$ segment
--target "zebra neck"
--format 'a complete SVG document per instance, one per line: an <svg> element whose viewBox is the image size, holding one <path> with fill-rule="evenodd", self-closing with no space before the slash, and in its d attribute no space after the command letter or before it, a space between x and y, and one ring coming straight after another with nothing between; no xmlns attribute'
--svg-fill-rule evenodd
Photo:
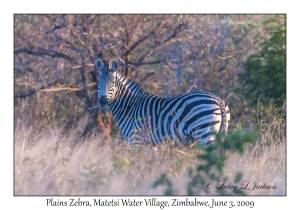
<svg viewBox="0 0 300 210"><path fill-rule="evenodd" d="M117 76L118 81L116 85L118 87L117 90L115 97L111 103L109 104L109 108L112 114L118 123L119 126L125 120L132 114L132 110L140 100L148 95L148 94L144 93L140 85L132 80L125 78L123 75L119 74Z"/></svg>
<svg viewBox="0 0 300 210"><path fill-rule="evenodd" d="M149 95L147 94L138 94L140 95L133 94L129 91L127 90L128 95L126 96L128 97L121 97L115 100L109 107L110 110L115 119L122 134L122 138L126 139L128 136L133 127L134 120L133 120L135 112L137 108L143 99Z"/></svg>
<svg viewBox="0 0 300 210"><path fill-rule="evenodd" d="M117 77L119 82L118 87L119 85L119 92L121 92L127 90L131 92L131 94L138 95L140 94L144 94L144 92L142 88L139 84L132 80L127 78L121 74L118 74Z"/></svg>

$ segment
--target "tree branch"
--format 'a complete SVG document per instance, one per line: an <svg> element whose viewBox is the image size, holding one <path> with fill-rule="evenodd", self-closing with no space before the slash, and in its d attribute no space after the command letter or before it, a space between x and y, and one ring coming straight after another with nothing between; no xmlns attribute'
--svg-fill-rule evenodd
<svg viewBox="0 0 300 210"><path fill-rule="evenodd" d="M162 42L158 44L151 46L150 49L151 49L138 59L138 62L142 62L147 56L151 55L154 51L155 50L159 48L173 40L176 36L177 35L177 31L180 31L181 27L186 25L182 23L175 27L175 28L174 32L169 36ZM160 27L161 28L163 24L161 24Z"/></svg>
<svg viewBox="0 0 300 210"><path fill-rule="evenodd" d="M148 38L155 35L155 31L157 31L161 29L165 23L165 21L161 22L157 24L158 28L155 28L157 29L151 31L146 35L143 37L142 37L133 44L130 48L126 50L125 55L125 56L127 55L137 47L140 43L144 41Z"/></svg>
<svg viewBox="0 0 300 210"><path fill-rule="evenodd" d="M65 46L69 48L67 49L71 49L75 51L76 52L81 52L81 50L77 48L70 42L64 39L56 34L54 34L57 39L63 42L69 46Z"/></svg>
<svg viewBox="0 0 300 210"><path fill-rule="evenodd" d="M91 46L89 46L84 42L73 28L74 27L68 27L71 31L73 34L84 47L86 47L91 54L94 52Z"/></svg>
<svg viewBox="0 0 300 210"><path fill-rule="evenodd" d="M127 62L132 65L130 66L123 64L122 65L122 66L127 67L133 68L131 67L135 66L150 65L162 63L164 63L167 61L164 59L159 60L148 62L140 62L134 63L130 61Z"/></svg>
<svg viewBox="0 0 300 210"><path fill-rule="evenodd" d="M130 48L126 50L125 55L126 56L137 47L140 43L144 41L149 37L154 35L155 33L156 32L152 31L147 35L145 35L145 36L141 38L133 44Z"/></svg>
<svg viewBox="0 0 300 210"><path fill-rule="evenodd" d="M71 57L65 54L58 52L53 51L49 51L41 49L40 51L35 51L25 48L19 48L21 49L14 50L14 54L25 53L32 55L41 56L47 56L55 58L63 58L69 60L71 60Z"/></svg>
<svg viewBox="0 0 300 210"><path fill-rule="evenodd" d="M68 91L73 92L80 91L85 87L68 87L63 86L59 87L55 87L42 89L35 89L30 92L26 94L16 95L14 95L14 98L23 98L33 95L38 91L39 92L53 92L64 91ZM94 83L90 83L86 85L86 87L90 87L98 84L95 81Z"/></svg>
<svg viewBox="0 0 300 210"><path fill-rule="evenodd" d="M146 79L150 79L148 78L152 76L156 73L154 72L149 72L149 74L148 72L144 78L140 80L140 83L144 82Z"/></svg>
<svg viewBox="0 0 300 210"><path fill-rule="evenodd" d="M121 19L124 26L125 34L126 39L123 41L125 41L124 45L125 43L125 47L127 47L129 43L129 36L128 27L126 23L123 15L121 15Z"/></svg>
<svg viewBox="0 0 300 210"><path fill-rule="evenodd" d="M53 29L46 32L44 33L47 34L54 33L55 31L55 30L63 28L67 26L66 24L59 25L55 25L54 23Z"/></svg>
<svg viewBox="0 0 300 210"><path fill-rule="evenodd" d="M31 96L35 94L36 92L36 90L32 90L32 91L26 94L16 95L14 95L14 98L23 98Z"/></svg>

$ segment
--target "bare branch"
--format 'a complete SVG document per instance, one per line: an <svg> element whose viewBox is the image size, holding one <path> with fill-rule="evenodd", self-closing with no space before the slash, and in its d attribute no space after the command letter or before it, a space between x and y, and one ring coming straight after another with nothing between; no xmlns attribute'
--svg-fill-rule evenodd
<svg viewBox="0 0 300 210"><path fill-rule="evenodd" d="M25 53L32 55L41 56L47 56L55 58L63 58L69 60L71 60L71 57L65 54L58 52L45 50L43 49L39 49L42 51L35 51L25 48L21 48L16 50L15 49L14 54Z"/></svg>
<svg viewBox="0 0 300 210"><path fill-rule="evenodd" d="M162 42L158 44L154 45L150 47L152 49L148 51L142 56L138 59L138 62L142 62L146 57L151 55L154 51L155 50L156 50L164 46L165 45L170 43L174 41L174 39L177 35L177 31L181 29L180 28L184 25L186 24L179 24L175 29L173 33L169 36ZM166 23L165 22L159 25L159 29L163 27L162 26ZM155 35L155 33L154 31L153 31L149 33L154 33L153 35Z"/></svg>
<svg viewBox="0 0 300 210"><path fill-rule="evenodd" d="M45 88L38 89L34 89L30 92L26 94L18 95L14 95L14 98L24 98L33 95L38 91L39 92L50 92L67 91L74 92L83 90L85 88L83 87L72 87L61 86L57 87ZM89 87L97 85L97 83L90 83L85 86L88 87Z"/></svg>
<svg viewBox="0 0 300 210"><path fill-rule="evenodd" d="M146 65L150 65L162 63L164 63L167 61L164 59L160 59L162 60L158 60L149 62L142 62L134 63L129 61L128 63L132 65L131 66L125 65L122 64L122 66L128 67L139 66Z"/></svg>
<svg viewBox="0 0 300 210"><path fill-rule="evenodd" d="M164 22L161 22L156 25L159 27L151 31L146 35L142 37L133 44L132 45L125 53L125 57L127 55L134 50L137 46L148 38L155 35L155 31L158 31L165 25L166 21L162 21ZM168 42L168 40L165 41ZM154 48L156 48L155 45Z"/></svg>
<svg viewBox="0 0 300 210"><path fill-rule="evenodd" d="M191 93L193 89L197 88L197 83L196 85L197 81L197 78L195 78L192 86L187 90L185 94Z"/></svg>
<svg viewBox="0 0 300 210"><path fill-rule="evenodd" d="M87 67L94 67L94 64L92 63L88 63L84 65L78 65L74 66L71 68L72 70L79 69Z"/></svg>
<svg viewBox="0 0 300 210"><path fill-rule="evenodd" d="M137 47L140 43L144 41L149 37L154 35L155 33L156 32L152 31L147 35L146 35L143 37L142 37L137 41L127 50L126 49L125 56L127 55Z"/></svg>
<svg viewBox="0 0 300 210"><path fill-rule="evenodd" d="M224 57L220 56L215 56L218 58L222 60L226 60L230 58L234 57L234 55L229 55L231 56L226 56Z"/></svg>
<svg viewBox="0 0 300 210"><path fill-rule="evenodd" d="M31 96L35 94L36 92L36 90L31 90L33 91L28 92L30 93L18 95L14 95L14 98L23 98Z"/></svg>
<svg viewBox="0 0 300 210"><path fill-rule="evenodd" d="M71 87L55 87L53 88L41 89L37 91L42 92L50 92L65 91L69 91L73 92L75 91L79 91L83 89L83 87L73 87L75 88ZM90 83L90 86L92 86L96 84L91 85Z"/></svg>
<svg viewBox="0 0 300 210"><path fill-rule="evenodd" d="M165 39L165 40L158 44L151 47L151 48L155 48L159 47L159 46L164 44L170 41L177 36L178 32L182 30L180 29L184 26L186 26L186 24L184 23L179 23L174 29L172 34Z"/></svg>
<svg viewBox="0 0 300 210"><path fill-rule="evenodd" d="M149 72L149 74L148 72L144 78L140 80L140 83L144 82L145 80L150 79L148 78L152 76L156 73L154 72Z"/></svg>
<svg viewBox="0 0 300 210"><path fill-rule="evenodd" d="M138 59L138 63L139 62L145 61L144 60L146 57L151 55L154 51L152 50L147 51L143 56L142 56Z"/></svg>
<svg viewBox="0 0 300 210"><path fill-rule="evenodd" d="M52 30L45 32L45 34L48 34L53 33L57 30L63 28L67 26L66 24L61 24L63 25L54 25Z"/></svg>
<svg viewBox="0 0 300 210"><path fill-rule="evenodd" d="M124 26L125 31L125 35L126 39L124 41L126 42L124 44L126 45L123 47L127 47L129 43L129 36L128 27L126 23L123 15L121 15L121 19Z"/></svg>
<svg viewBox="0 0 300 210"><path fill-rule="evenodd" d="M90 53L93 53L94 52L91 46L89 46L82 40L73 27L74 26L68 26L68 27L73 34L83 46L87 48ZM69 20L71 23L70 17Z"/></svg>
<svg viewBox="0 0 300 210"><path fill-rule="evenodd" d="M64 39L56 34L54 34L56 38L63 42L69 46L68 48L73 50L77 52L81 52L81 50L76 47L70 42Z"/></svg>

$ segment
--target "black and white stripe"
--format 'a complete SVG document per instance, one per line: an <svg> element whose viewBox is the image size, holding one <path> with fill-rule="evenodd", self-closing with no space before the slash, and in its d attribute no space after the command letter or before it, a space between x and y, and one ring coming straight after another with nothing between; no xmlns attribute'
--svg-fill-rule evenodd
<svg viewBox="0 0 300 210"><path fill-rule="evenodd" d="M105 65L99 58L96 62L96 66L100 73L98 80L98 95L99 99L98 106L102 109L109 108L117 122L123 137L129 141L130 145L140 146L146 143L150 143L154 146L160 144L163 140L180 142L185 145L189 145L195 141L200 144L204 144L215 140L213 134L221 130L227 131L230 118L229 109L225 102L218 97L208 92L198 92L171 98L163 98L145 93L138 84L122 75L118 71L118 61L112 61L109 65Z"/></svg>

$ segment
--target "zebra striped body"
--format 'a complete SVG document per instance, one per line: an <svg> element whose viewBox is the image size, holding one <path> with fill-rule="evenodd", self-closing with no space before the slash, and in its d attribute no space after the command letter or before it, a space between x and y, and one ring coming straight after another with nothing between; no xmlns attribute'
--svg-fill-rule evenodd
<svg viewBox="0 0 300 210"><path fill-rule="evenodd" d="M227 131L230 118L228 106L218 97L210 93L204 92L198 92L171 98L162 98L145 93L138 84L131 80L126 78L121 74L117 72L118 66L117 60L113 62L107 70L100 59L96 61L96 66L100 71L100 75L98 81L99 108L109 108L112 114L116 120L121 131L123 138L128 140L131 146L141 146L146 143L150 143L154 146L160 144L163 140L179 142L185 145L189 145L195 141L200 144L202 144L215 140L212 134L221 130Z"/></svg>

